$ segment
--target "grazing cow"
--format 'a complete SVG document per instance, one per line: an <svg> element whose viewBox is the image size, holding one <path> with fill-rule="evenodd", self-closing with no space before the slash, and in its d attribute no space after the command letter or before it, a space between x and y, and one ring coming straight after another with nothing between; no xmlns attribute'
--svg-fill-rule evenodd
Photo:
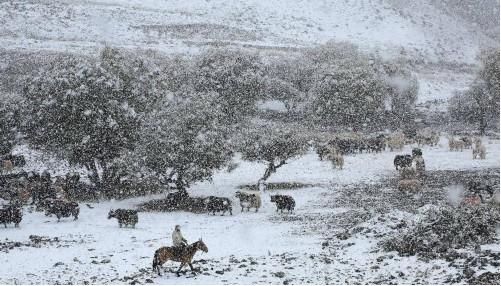
<svg viewBox="0 0 501 286"><path fill-rule="evenodd" d="M11 160L3 160L2 163L2 170L6 173L11 173L14 167L14 166Z"/></svg>
<svg viewBox="0 0 501 286"><path fill-rule="evenodd" d="M339 169L343 169L344 164L344 160L343 156L339 153L336 153L329 156L331 158L329 158L332 164L334 169L337 167L339 167Z"/></svg>
<svg viewBox="0 0 501 286"><path fill-rule="evenodd" d="M206 202L207 210L210 215L211 211L214 216L216 212L222 212L222 214L220 215L224 215L226 211L229 211L229 214L232 215L232 206L231 201L227 198L221 197L209 196L206 200Z"/></svg>
<svg viewBox="0 0 501 286"><path fill-rule="evenodd" d="M440 136L439 138L439 134L435 131L431 130L431 128L424 128L426 129L419 130L416 135L416 140L418 144L418 146L428 145L432 146L436 146L439 142Z"/></svg>
<svg viewBox="0 0 501 286"><path fill-rule="evenodd" d="M68 202L60 200L54 200L48 199L50 200L46 200L45 209L45 214L46 216L50 216L53 214L57 216L58 222L59 222L62 217L68 217L73 216L75 221L76 220L78 219L79 212L80 210L77 202Z"/></svg>
<svg viewBox="0 0 501 286"><path fill-rule="evenodd" d="M243 209L241 210L243 213L244 208L247 208L247 212L248 210L249 212L250 208L255 208L256 213L261 206L261 198L259 193L257 192L249 192L237 191L236 193L236 197L239 198L241 207Z"/></svg>
<svg viewBox="0 0 501 286"><path fill-rule="evenodd" d="M337 138L328 143L336 148L339 152L340 153L344 155L347 154L351 154L356 152L356 150L359 150L359 144L355 139L347 138Z"/></svg>
<svg viewBox="0 0 501 286"><path fill-rule="evenodd" d="M449 137L448 146L449 144L449 150L452 151L460 151L462 152L465 146L465 144L463 141L459 140L457 140L453 137Z"/></svg>
<svg viewBox="0 0 501 286"><path fill-rule="evenodd" d="M328 154L329 152L329 149L326 144L316 144L315 147L316 152L321 162Z"/></svg>
<svg viewBox="0 0 501 286"><path fill-rule="evenodd" d="M420 191L421 189L421 184L419 180L415 179L403 179L398 182L398 190L402 192L412 192L416 193Z"/></svg>
<svg viewBox="0 0 501 286"><path fill-rule="evenodd" d="M9 205L4 208L0 210L0 224L4 224L5 229L6 228L8 223L14 223L14 227L18 227L22 219L22 213L21 209L17 207L12 205Z"/></svg>
<svg viewBox="0 0 501 286"><path fill-rule="evenodd" d="M412 166L412 157L413 156L405 154L407 155L396 155L394 159L394 165L397 171L399 168L410 167Z"/></svg>
<svg viewBox="0 0 501 286"><path fill-rule="evenodd" d="M472 151L473 159L478 159L479 157L482 161L483 160L486 158L486 149L484 145L483 145L481 141L477 141Z"/></svg>
<svg viewBox="0 0 501 286"><path fill-rule="evenodd" d="M402 150L404 146L405 142L405 136L402 132L399 132L392 134L387 141L388 146L390 149L390 151L398 150Z"/></svg>
<svg viewBox="0 0 501 286"><path fill-rule="evenodd" d="M378 153L383 151L385 146L385 140L384 135L379 135L375 138L369 138L367 143L367 147L369 152L373 152Z"/></svg>
<svg viewBox="0 0 501 286"><path fill-rule="evenodd" d="M463 141L464 145L465 148L468 149L472 147L473 141L471 137L467 136L464 136L459 139L462 141Z"/></svg>
<svg viewBox="0 0 501 286"><path fill-rule="evenodd" d="M118 222L120 228L121 228L123 224L126 228L129 224L132 228L135 228L135 226L138 222L138 217L137 210L125 209L119 209L115 210L111 209L108 215L108 219L115 218L119 221Z"/></svg>
<svg viewBox="0 0 501 286"><path fill-rule="evenodd" d="M280 209L281 214L285 208L289 213L293 211L295 207L295 201L291 196L287 195L272 195L271 198L271 202L275 203L277 208L277 213Z"/></svg>

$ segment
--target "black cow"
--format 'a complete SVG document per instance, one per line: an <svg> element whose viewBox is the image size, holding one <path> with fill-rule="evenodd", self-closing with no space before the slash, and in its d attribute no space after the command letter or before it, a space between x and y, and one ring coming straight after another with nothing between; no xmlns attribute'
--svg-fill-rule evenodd
<svg viewBox="0 0 501 286"><path fill-rule="evenodd" d="M45 211L45 215L50 217L53 213L58 219L58 223L62 217L68 217L73 216L75 221L76 220L78 219L79 211L80 211L78 203L74 202L68 202L60 200L46 200L44 204Z"/></svg>
<svg viewBox="0 0 501 286"><path fill-rule="evenodd" d="M397 171L399 168L410 167L412 166L412 156L407 154L405 155L396 155L394 159L394 165Z"/></svg>
<svg viewBox="0 0 501 286"><path fill-rule="evenodd" d="M327 145L325 145L319 144L315 146L315 148L316 152L321 162L329 153L329 149Z"/></svg>
<svg viewBox="0 0 501 286"><path fill-rule="evenodd" d="M368 141L367 146L368 144L368 151L378 153L383 151L384 149L384 144L385 142L384 135L380 135L375 138L369 138Z"/></svg>
<svg viewBox="0 0 501 286"><path fill-rule="evenodd" d="M295 201L291 196L285 195L272 195L271 198L271 202L275 203L277 207L277 213L279 209L280 210L281 214L285 208L289 211L287 212L292 212L294 209L295 205Z"/></svg>
<svg viewBox="0 0 501 286"><path fill-rule="evenodd" d="M20 208L10 205L9 205L1 209L0 210L0 224L4 224L5 229L7 227L7 223L14 223L14 227L18 227L22 219L22 213L21 208Z"/></svg>
<svg viewBox="0 0 501 286"><path fill-rule="evenodd" d="M230 215L232 215L232 205L230 199L223 197L221 197L209 196L206 201L206 205L208 213L212 213L214 216L216 212L222 212L221 216L222 215L224 215L226 211L229 211Z"/></svg>
<svg viewBox="0 0 501 286"><path fill-rule="evenodd" d="M115 218L117 218L119 225L120 229L124 224L127 228L127 225L129 225L133 228L135 228L135 226L138 222L138 215L136 210L124 209L119 209L115 210L110 210L109 214L108 215L108 219Z"/></svg>

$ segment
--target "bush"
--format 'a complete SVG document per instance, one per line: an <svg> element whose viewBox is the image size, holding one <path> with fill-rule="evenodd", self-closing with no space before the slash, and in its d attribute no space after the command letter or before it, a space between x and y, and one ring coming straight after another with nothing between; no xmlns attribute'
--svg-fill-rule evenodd
<svg viewBox="0 0 501 286"><path fill-rule="evenodd" d="M383 242L383 248L387 251L397 251L401 256L420 255L430 257L442 257L451 249L458 249L481 244L492 243L497 241L496 227L499 226L499 209L486 205L478 206L444 207L430 210L425 214L425 218L414 227L403 233L387 240Z"/></svg>

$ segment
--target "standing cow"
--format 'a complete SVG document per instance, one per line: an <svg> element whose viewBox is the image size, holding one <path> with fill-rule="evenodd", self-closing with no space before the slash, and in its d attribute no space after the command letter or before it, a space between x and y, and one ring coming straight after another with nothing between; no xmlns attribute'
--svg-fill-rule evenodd
<svg viewBox="0 0 501 286"><path fill-rule="evenodd" d="M207 210L210 215L211 212L214 216L216 212L222 212L221 216L222 214L223 216L227 210L231 216L232 214L232 205L230 199L222 197L209 196L206 200L206 204Z"/></svg>
<svg viewBox="0 0 501 286"><path fill-rule="evenodd" d="M18 227L22 219L22 213L21 208L12 205L8 205L0 210L0 224L4 224L5 229L6 228L8 223L14 223L14 227Z"/></svg>
<svg viewBox="0 0 501 286"><path fill-rule="evenodd" d="M236 193L236 197L239 198L241 207L241 211L243 212L245 207L249 212L251 208L255 208L256 213L257 212L261 206L261 198L259 193L257 192L244 192L239 191L237 192Z"/></svg>
<svg viewBox="0 0 501 286"><path fill-rule="evenodd" d="M275 203L277 208L277 213L280 209L281 214L285 208L289 213L293 211L295 207L295 201L291 196L287 195L272 195L271 198L271 202Z"/></svg>
<svg viewBox="0 0 501 286"><path fill-rule="evenodd" d="M108 219L115 218L119 221L118 222L120 229L124 224L126 227L129 225L133 228L135 228L135 226L138 222L138 215L136 210L124 209L119 209L115 210L111 209L108 215Z"/></svg>

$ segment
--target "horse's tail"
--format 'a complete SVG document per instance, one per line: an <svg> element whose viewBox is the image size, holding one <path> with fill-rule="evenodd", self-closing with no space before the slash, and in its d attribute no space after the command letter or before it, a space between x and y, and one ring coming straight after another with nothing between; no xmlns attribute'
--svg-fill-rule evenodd
<svg viewBox="0 0 501 286"><path fill-rule="evenodd" d="M153 271L155 271L157 268L159 264L159 251L157 250L154 255L152 266L153 267Z"/></svg>

